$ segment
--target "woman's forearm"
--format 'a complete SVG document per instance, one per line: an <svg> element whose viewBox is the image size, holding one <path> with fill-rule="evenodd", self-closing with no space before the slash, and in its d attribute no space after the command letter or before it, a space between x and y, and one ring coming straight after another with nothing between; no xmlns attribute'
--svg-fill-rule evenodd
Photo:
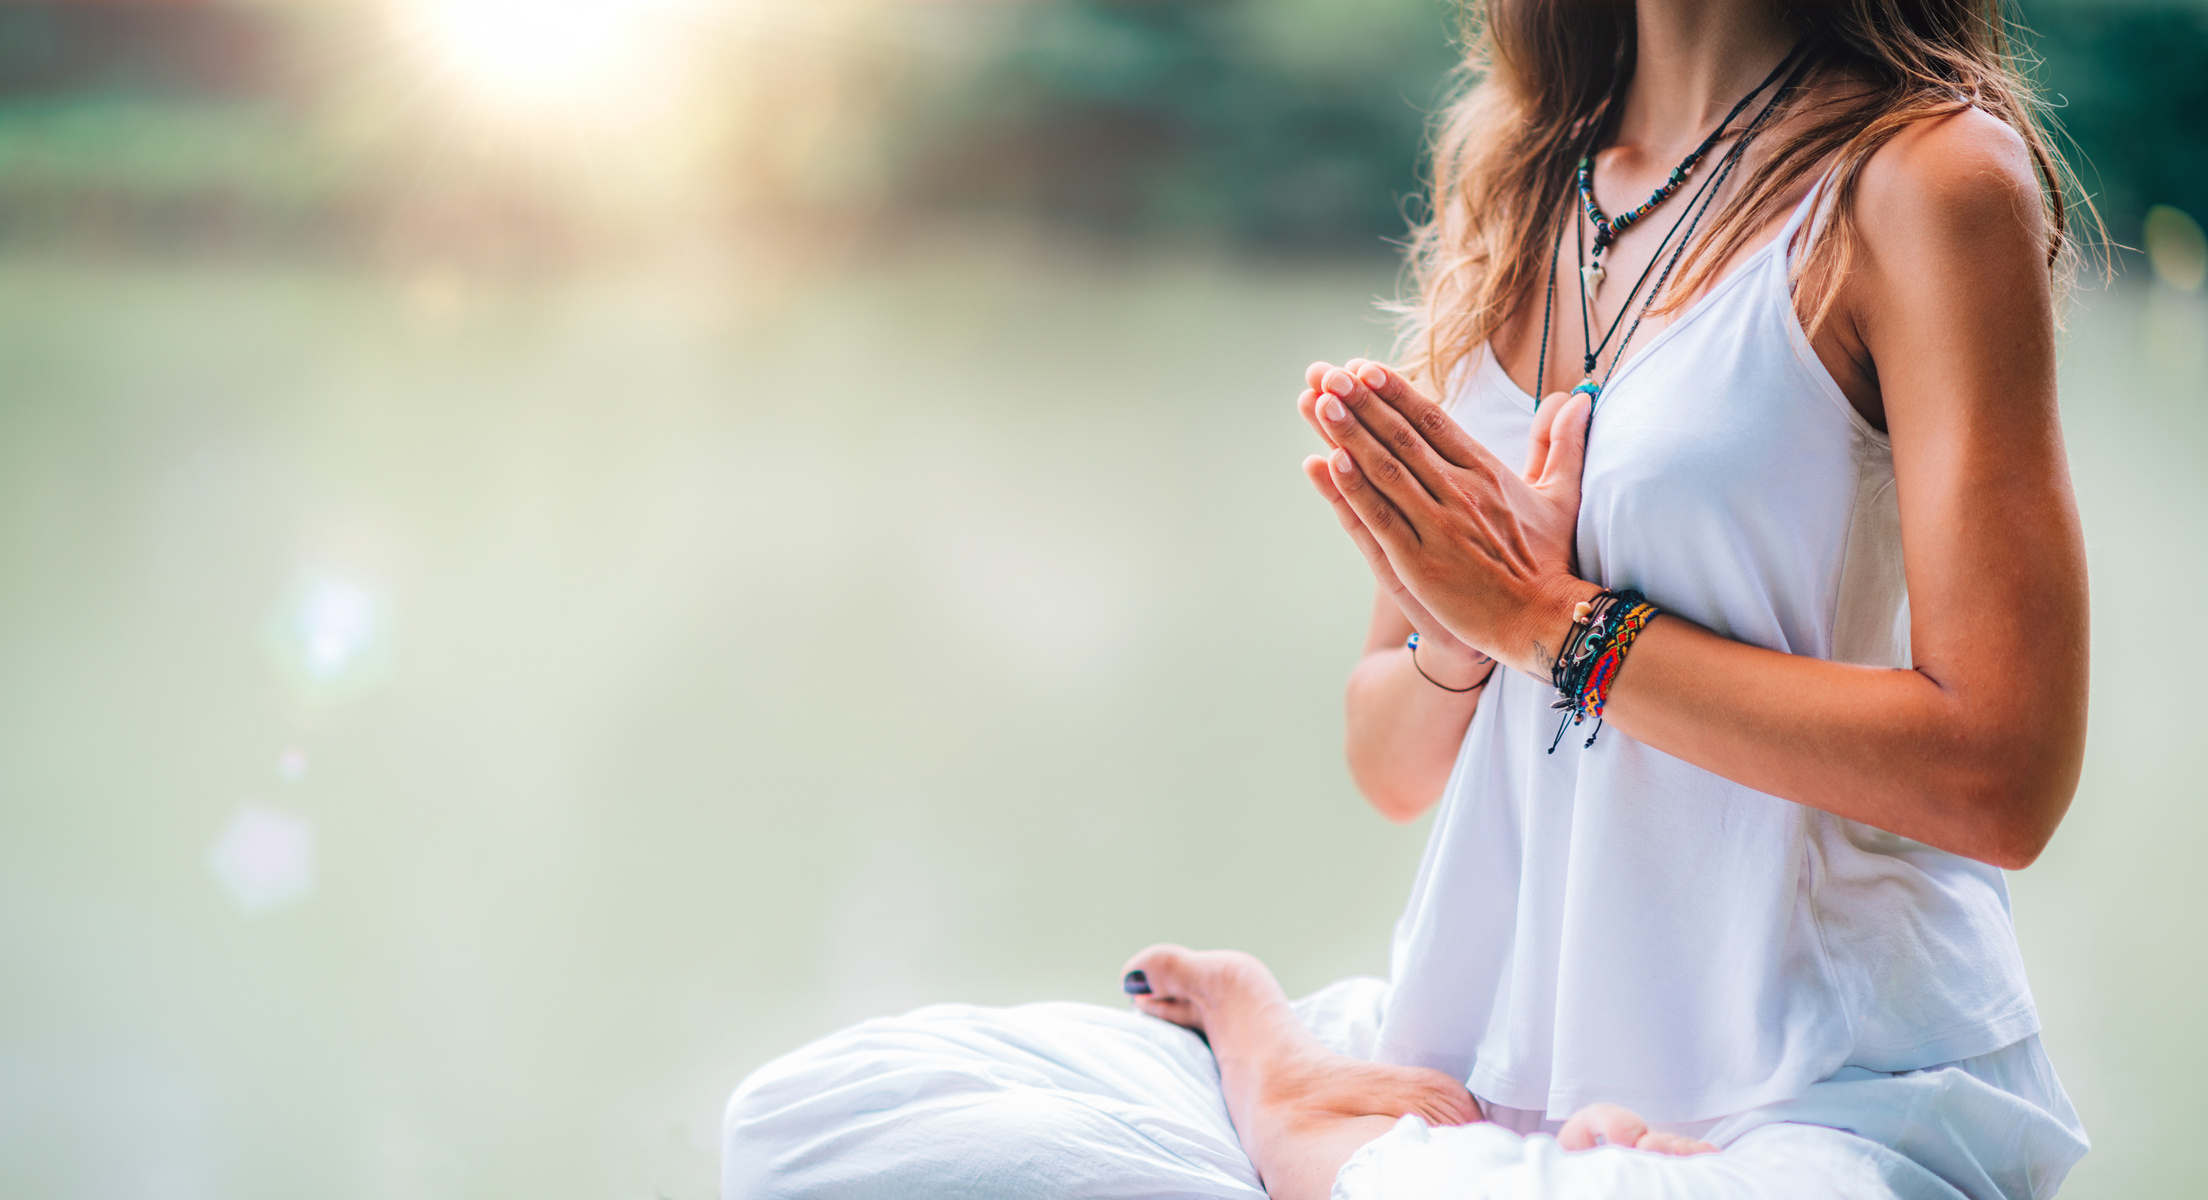
<svg viewBox="0 0 2208 1200"><path fill-rule="evenodd" d="M1604 719L1634 738L1741 784L2007 869L2025 867L2041 852L2066 811L2081 770L2085 727L2083 707L2050 699L2083 692L2083 646L2018 665L2021 677L2043 686L1973 687L1928 669L1878 669L1785 654L1728 640L1683 620L1663 617L1636 641L1611 693ZM2046 686L2076 675L2076 687Z"/></svg>
<svg viewBox="0 0 2208 1200"><path fill-rule="evenodd" d="M1368 651L1354 668L1347 691L1347 759L1354 782L1375 809L1392 820L1406 822L1417 818L1440 798L1491 667L1455 662L1427 664L1441 681L1453 687L1480 683L1473 691L1450 692L1418 674L1408 650L1400 646Z"/></svg>

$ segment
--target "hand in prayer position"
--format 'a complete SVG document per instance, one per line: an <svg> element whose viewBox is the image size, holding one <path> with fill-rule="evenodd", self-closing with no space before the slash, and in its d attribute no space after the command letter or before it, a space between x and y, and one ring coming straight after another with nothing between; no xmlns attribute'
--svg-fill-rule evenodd
<svg viewBox="0 0 2208 1200"><path fill-rule="evenodd" d="M1305 460L1305 473L1330 503L1376 577L1420 635L1421 647L1468 648L1545 679L1560 631L1568 627L1574 606L1599 590L1574 575L1574 547L1590 400L1583 394L1553 395L1539 407L1532 425L1526 470L1514 472L1462 429L1442 407L1383 364L1356 358L1343 367L1314 363L1298 408L1334 451Z"/></svg>

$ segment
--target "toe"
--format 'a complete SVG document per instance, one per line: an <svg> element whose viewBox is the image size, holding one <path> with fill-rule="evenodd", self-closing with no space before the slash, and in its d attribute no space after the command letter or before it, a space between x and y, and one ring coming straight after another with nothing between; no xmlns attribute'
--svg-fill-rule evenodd
<svg viewBox="0 0 2208 1200"><path fill-rule="evenodd" d="M1415 1107L1415 1111L1430 1126L1460 1126L1475 1123L1483 1119L1476 1105L1467 1093L1455 1096L1444 1093L1437 1093L1425 1099Z"/></svg>
<svg viewBox="0 0 2208 1200"><path fill-rule="evenodd" d="M1193 1007L1184 1001L1143 996L1134 996L1131 1001L1138 1012L1193 1029L1201 1029L1200 1017Z"/></svg>
<svg viewBox="0 0 2208 1200"><path fill-rule="evenodd" d="M1138 1012L1200 1031L1204 1023L1188 987L1189 965L1192 953L1180 945L1161 944L1147 948L1131 958L1123 968L1122 987Z"/></svg>
<svg viewBox="0 0 2208 1200"><path fill-rule="evenodd" d="M1421 1102L1417 1106L1418 1113L1430 1125L1466 1125L1483 1119L1477 1103L1460 1081L1442 1072L1430 1072Z"/></svg>
<svg viewBox="0 0 2208 1200"><path fill-rule="evenodd" d="M1173 999L1187 996L1184 965L1191 953L1184 947L1171 944L1158 944L1145 949L1128 960L1123 969L1122 988L1131 995Z"/></svg>
<svg viewBox="0 0 2208 1200"><path fill-rule="evenodd" d="M1645 1124L1635 1113L1614 1104L1596 1103L1584 1107L1571 1117L1557 1135L1557 1141L1566 1151L1584 1151L1607 1145L1634 1147L1650 1134Z"/></svg>
<svg viewBox="0 0 2208 1200"><path fill-rule="evenodd" d="M1716 1152L1717 1148L1709 1143L1673 1134L1658 1132L1649 1132L1633 1145L1640 1150L1674 1156L1689 1156Z"/></svg>

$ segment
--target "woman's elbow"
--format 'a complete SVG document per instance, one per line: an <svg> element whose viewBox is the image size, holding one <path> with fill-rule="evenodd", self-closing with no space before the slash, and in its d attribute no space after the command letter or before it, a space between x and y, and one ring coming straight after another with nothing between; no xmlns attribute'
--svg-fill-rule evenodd
<svg viewBox="0 0 2208 1200"><path fill-rule="evenodd" d="M1368 793L1368 803L1387 820L1397 825L1406 825L1415 821L1431 808L1438 796L1374 795Z"/></svg>
<svg viewBox="0 0 2208 1200"><path fill-rule="evenodd" d="M1976 777L1965 788L1967 824L1971 827L1970 848L1964 852L1970 857L2005 870L2020 871L2032 865L2050 844L2074 797L2079 773L2075 763L2014 759L1973 772Z"/></svg>
<svg viewBox="0 0 2208 1200"><path fill-rule="evenodd" d="M1358 771L1353 759L1352 778L1360 793L1372 808L1391 823L1407 824L1419 819L1439 798L1440 788L1424 788L1416 781L1403 778L1398 774Z"/></svg>
<svg viewBox="0 0 2208 1200"><path fill-rule="evenodd" d="M2035 862L2051 840L2052 828L2043 829L2019 822L2014 827L1998 830L1988 839L1979 853L1971 856L1989 865L2008 871L2022 871Z"/></svg>

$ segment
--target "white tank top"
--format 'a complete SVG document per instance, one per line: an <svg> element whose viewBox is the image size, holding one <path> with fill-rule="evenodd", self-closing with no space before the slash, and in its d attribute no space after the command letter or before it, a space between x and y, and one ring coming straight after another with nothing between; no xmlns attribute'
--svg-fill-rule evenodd
<svg viewBox="0 0 2208 1200"><path fill-rule="evenodd" d="M1655 1122L1696 1123L1797 1097L1846 1066L1891 1073L1975 1058L2034 1035L2038 1029L1999 869L1741 786L1606 727L1590 749L1582 726L1547 753L1559 721L1550 684L1501 670L1479 698L1393 946L1393 987L1376 1057L1452 1072L1488 1103L1558 1119L1595 1100L1624 1104ZM1610 379L1592 426L1576 541L1582 575L1611 589L1638 588L1664 609L1733 639L1787 653L1883 666L1909 665L1906 601L1889 441L1857 414L1817 358L1791 306L1788 254L1811 203L1806 200L1780 233L1656 335ZM1523 462L1534 403L1484 349L1452 400L1457 419L1506 463Z"/></svg>

